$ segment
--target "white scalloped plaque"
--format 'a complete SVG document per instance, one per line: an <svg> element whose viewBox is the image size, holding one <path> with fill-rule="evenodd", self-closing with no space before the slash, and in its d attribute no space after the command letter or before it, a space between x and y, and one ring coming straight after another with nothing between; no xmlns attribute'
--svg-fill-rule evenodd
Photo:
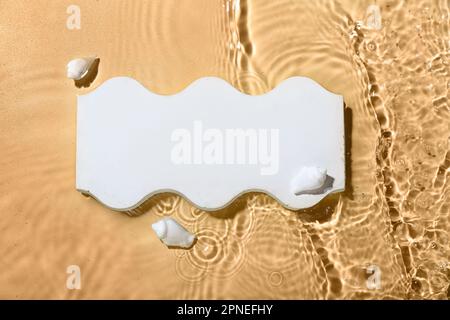
<svg viewBox="0 0 450 320"><path fill-rule="evenodd" d="M328 91L310 79L301 77L289 78L267 93L257 96L243 94L225 81L218 78L201 78L177 94L166 96L152 93L135 80L125 77L119 77L108 80L93 92L78 97L77 122L77 142L76 187L80 191L91 195L108 207L118 210L131 210L153 195L162 192L172 192L182 195L198 207L207 210L214 210L224 207L244 192L259 191L269 194L291 210L309 207L317 203L329 193L343 191L345 184L345 164L343 98ZM318 190L303 193L295 192L292 185L301 169L310 167L323 168L316 172L327 172L326 186Z"/></svg>

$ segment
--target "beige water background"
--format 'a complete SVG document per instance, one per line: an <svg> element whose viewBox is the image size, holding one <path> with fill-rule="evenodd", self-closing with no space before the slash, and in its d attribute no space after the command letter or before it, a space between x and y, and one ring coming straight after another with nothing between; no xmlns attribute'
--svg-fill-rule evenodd
<svg viewBox="0 0 450 320"><path fill-rule="evenodd" d="M447 299L449 295L450 263L450 127L449 91L450 83L449 3L445 0L411 1L241 0L239 6L228 0L177 0L143 1L92 0L51 1L1 0L0 5L0 298L276 298L285 299L428 298ZM348 185L345 193L329 197L314 208L297 212L285 210L274 200L262 194L246 194L224 210L210 214L200 211L178 196L166 194L155 197L134 217L111 211L90 198L83 197L75 189L76 95L91 91L113 76L132 76L157 93L174 94L201 76L220 76L245 93L256 94L266 92L288 77L297 75L311 77L329 90L343 95L346 103ZM190 250L168 250L151 231L150 224L163 216L173 216L198 236L198 243ZM101 59L97 77L89 88L78 89L65 76L65 65L73 57L96 55ZM65 269L70 265L80 265L82 290L67 290ZM72 3L81 8L81 30L70 30L66 28L67 8ZM374 264L381 272L381 289L367 288L368 268ZM381 10L382 26L380 30L369 28L374 19L367 14L368 6L376 4Z"/></svg>

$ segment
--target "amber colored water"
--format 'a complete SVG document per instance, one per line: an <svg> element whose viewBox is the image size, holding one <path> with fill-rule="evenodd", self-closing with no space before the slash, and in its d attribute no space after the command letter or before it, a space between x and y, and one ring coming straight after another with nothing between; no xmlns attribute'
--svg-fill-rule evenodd
<svg viewBox="0 0 450 320"><path fill-rule="evenodd" d="M449 297L450 259L450 109L449 105L450 71L449 3L445 0L426 1L284 0L271 1L183 0L126 1L110 0L44 1L2 0L0 7L0 298L210 298L351 299L410 298L445 299ZM286 78L297 75L310 77L329 90L343 95L346 102L347 192L329 197L313 208L297 212L289 211L265 194L249 194L241 197L226 209L212 213L201 212L178 196L165 194L154 197L135 215L114 212L75 191L76 95L91 91L108 79L120 75L132 76L155 92L169 94L178 92L200 76L221 76L243 92L257 94L269 91ZM150 224L163 216L173 216L198 236L198 243L189 250L168 250L151 231ZM73 57L96 55L101 59L97 77L89 88L78 88L65 77L65 65ZM74 2L81 8L81 30L66 29L67 7ZM82 290L68 290L66 267L77 264L81 270ZM370 266L379 268L382 286L375 290L367 287ZM381 13L381 30L372 27L369 5L378 5Z"/></svg>

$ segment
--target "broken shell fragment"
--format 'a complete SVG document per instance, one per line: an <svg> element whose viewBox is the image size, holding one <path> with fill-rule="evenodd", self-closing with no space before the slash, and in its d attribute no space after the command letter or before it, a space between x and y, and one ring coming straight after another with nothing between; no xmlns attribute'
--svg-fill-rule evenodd
<svg viewBox="0 0 450 320"><path fill-rule="evenodd" d="M180 247L185 248L189 248L193 243L195 239L195 235L192 234L188 231L175 220L172 218L168 218L166 217L152 224L152 228L158 237L168 246Z"/></svg>
<svg viewBox="0 0 450 320"><path fill-rule="evenodd" d="M74 80L79 80L83 78L83 77L87 75L91 67L97 58L95 57L90 57L88 58L79 58L71 60L67 65L67 77Z"/></svg>

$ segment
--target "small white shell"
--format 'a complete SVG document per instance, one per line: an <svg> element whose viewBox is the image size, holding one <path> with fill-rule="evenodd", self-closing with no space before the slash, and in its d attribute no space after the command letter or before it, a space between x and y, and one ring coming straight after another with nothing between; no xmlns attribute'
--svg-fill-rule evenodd
<svg viewBox="0 0 450 320"><path fill-rule="evenodd" d="M67 77L74 80L79 80L83 78L89 71L89 70L96 58L79 58L71 60L67 65Z"/></svg>
<svg viewBox="0 0 450 320"><path fill-rule="evenodd" d="M312 192L316 191L321 188L324 184L326 180L327 176L327 170L322 168L316 167L302 167L299 171L297 175L292 179L291 184L291 192L297 195L304 193Z"/></svg>
<svg viewBox="0 0 450 320"><path fill-rule="evenodd" d="M152 224L152 228L158 237L168 246L174 246L186 248L189 248L195 240L195 236L188 231L175 220L171 218L166 217Z"/></svg>

